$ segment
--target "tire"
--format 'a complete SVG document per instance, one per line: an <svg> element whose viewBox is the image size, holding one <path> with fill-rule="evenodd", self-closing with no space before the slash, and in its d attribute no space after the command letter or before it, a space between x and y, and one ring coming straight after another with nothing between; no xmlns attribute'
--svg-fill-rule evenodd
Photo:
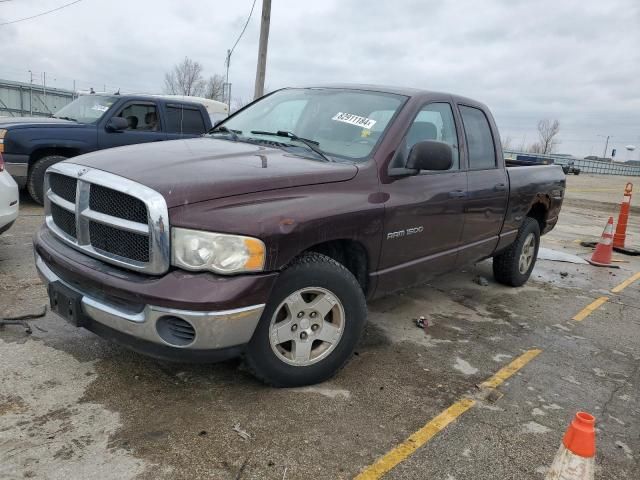
<svg viewBox="0 0 640 480"><path fill-rule="evenodd" d="M32 199L37 203L41 205L44 203L44 177L46 169L52 165L53 165L67 159L67 157L56 155L52 155L43 157L36 161L30 168L27 183L27 189Z"/></svg>
<svg viewBox="0 0 640 480"><path fill-rule="evenodd" d="M531 217L527 217L520 228L516 238L512 245L493 258L493 271L495 280L500 283L511 286L516 287L522 286L528 280L535 265L538 253L540 242L540 228L538 222ZM523 254L526 258L525 247L531 255L529 260L523 260Z"/></svg>
<svg viewBox="0 0 640 480"><path fill-rule="evenodd" d="M580 170L575 170L574 173L576 176L580 174Z"/></svg>
<svg viewBox="0 0 640 480"><path fill-rule="evenodd" d="M316 253L306 253L299 257L280 274L258 325L245 354L245 361L250 371L261 381L274 387L295 387L318 383L333 377L350 359L362 335L367 316L366 302L361 287L353 275L344 266L327 256ZM318 301L319 314L312 308L314 301Z"/></svg>

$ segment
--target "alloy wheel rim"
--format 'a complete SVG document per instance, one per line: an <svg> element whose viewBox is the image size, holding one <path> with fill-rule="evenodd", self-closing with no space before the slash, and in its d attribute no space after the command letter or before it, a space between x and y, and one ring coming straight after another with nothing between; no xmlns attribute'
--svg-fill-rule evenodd
<svg viewBox="0 0 640 480"><path fill-rule="evenodd" d="M534 256L535 252L535 237L533 233L530 233L526 238L524 242L519 260L519 272L524 275L529 269L533 261Z"/></svg>
<svg viewBox="0 0 640 480"><path fill-rule="evenodd" d="M269 339L272 350L281 361L294 366L307 366L318 362L325 358L333 352L341 340L344 331L345 319L344 307L337 296L328 290L318 287L307 287L296 291L287 296L276 309L271 319L269 330Z"/></svg>

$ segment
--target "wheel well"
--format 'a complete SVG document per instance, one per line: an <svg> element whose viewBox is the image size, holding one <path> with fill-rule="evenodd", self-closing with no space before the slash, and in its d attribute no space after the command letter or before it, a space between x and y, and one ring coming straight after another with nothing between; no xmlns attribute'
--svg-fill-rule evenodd
<svg viewBox="0 0 640 480"><path fill-rule="evenodd" d="M538 222L541 232L543 232L546 225L547 211L547 207L543 203L539 202L533 205L527 214L527 217L533 218Z"/></svg>
<svg viewBox="0 0 640 480"><path fill-rule="evenodd" d="M30 160L30 169L35 162L46 156L57 155L63 156L68 158L75 156L79 154L78 150L73 148L59 147L53 147L49 148L42 148L35 151L31 153Z"/></svg>
<svg viewBox="0 0 640 480"><path fill-rule="evenodd" d="M327 256L335 260L345 266L355 277L358 281L364 293L367 294L368 282L368 256L366 250L362 244L356 241L344 239L345 240L334 240L315 245L307 250L319 253Z"/></svg>

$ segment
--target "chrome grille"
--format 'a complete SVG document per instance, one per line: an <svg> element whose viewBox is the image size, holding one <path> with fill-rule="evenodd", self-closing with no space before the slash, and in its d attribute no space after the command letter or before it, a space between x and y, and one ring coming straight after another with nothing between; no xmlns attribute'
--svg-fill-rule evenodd
<svg viewBox="0 0 640 480"><path fill-rule="evenodd" d="M118 191L98 185L91 185L90 192L89 206L92 210L128 220L141 223L147 223L147 209L145 203L136 198Z"/></svg>
<svg viewBox="0 0 640 480"><path fill-rule="evenodd" d="M54 221L59 228L64 232L71 237L75 239L76 237L76 230L75 213L67 210L55 204L51 204L51 214Z"/></svg>
<svg viewBox="0 0 640 480"><path fill-rule="evenodd" d="M123 257L130 258L139 262L149 262L149 236L118 229L98 222L89 221L89 235L91 243L93 247L109 253Z"/></svg>
<svg viewBox="0 0 640 480"><path fill-rule="evenodd" d="M76 191L77 183L76 179L58 174L50 174L50 186L52 191L64 199L74 204L76 200Z"/></svg>
<svg viewBox="0 0 640 480"><path fill-rule="evenodd" d="M170 262L168 213L165 200L158 192L125 178L99 170L65 162L49 167L45 179L45 215L47 226L62 240L89 255L119 266L152 274L161 274L168 270Z"/></svg>

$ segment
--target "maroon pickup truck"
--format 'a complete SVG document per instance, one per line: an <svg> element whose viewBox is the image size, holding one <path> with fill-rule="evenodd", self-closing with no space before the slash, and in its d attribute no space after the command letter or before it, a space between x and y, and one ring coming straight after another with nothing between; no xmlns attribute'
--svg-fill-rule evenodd
<svg viewBox="0 0 640 480"><path fill-rule="evenodd" d="M257 377L274 386L296 386L324 381L346 364L362 334L367 315L366 300L427 280L431 277L492 256L496 281L516 287L527 281L535 264L540 237L555 226L564 195L565 177L560 166L505 167L498 131L486 105L450 94L369 85L282 89L258 100L229 117L201 138L117 148L78 156L49 168L45 180L45 224L34 236L37 269L47 284L52 310L74 324L152 356L186 361L213 361L240 354Z"/></svg>

